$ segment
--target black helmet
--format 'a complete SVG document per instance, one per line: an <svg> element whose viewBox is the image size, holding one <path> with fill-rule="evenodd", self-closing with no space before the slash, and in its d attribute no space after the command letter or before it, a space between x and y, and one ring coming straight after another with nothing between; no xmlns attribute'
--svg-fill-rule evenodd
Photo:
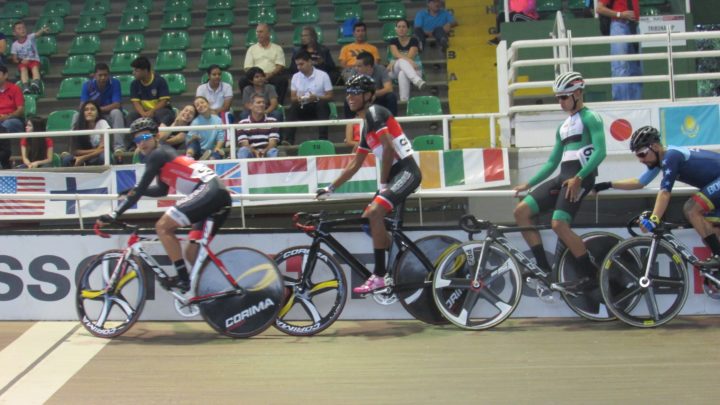
<svg viewBox="0 0 720 405"><path fill-rule="evenodd" d="M133 135L139 132L146 131L155 134L158 132L158 126L156 122L151 118L143 117L144 118L139 118L133 121L130 127L130 134Z"/></svg>
<svg viewBox="0 0 720 405"><path fill-rule="evenodd" d="M643 126L635 131L632 135L630 142L630 149L633 153L637 151L652 144L660 142L660 135L657 129L651 126Z"/></svg>
<svg viewBox="0 0 720 405"><path fill-rule="evenodd" d="M372 77L362 74L356 74L346 81L346 93L351 94L360 94L368 92L373 93L376 91L375 82Z"/></svg>

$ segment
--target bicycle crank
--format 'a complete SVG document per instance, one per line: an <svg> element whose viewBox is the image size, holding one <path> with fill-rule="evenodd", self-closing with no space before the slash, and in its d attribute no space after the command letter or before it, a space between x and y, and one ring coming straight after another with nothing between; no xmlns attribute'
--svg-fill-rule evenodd
<svg viewBox="0 0 720 405"><path fill-rule="evenodd" d="M712 275L703 272L703 292L709 297L715 300L720 300L720 282L717 278Z"/></svg>
<svg viewBox="0 0 720 405"><path fill-rule="evenodd" d="M526 282L527 286L535 290L538 298L543 302L550 303L554 302L555 298L553 294L553 291L541 282L540 282L535 278L531 277L527 277Z"/></svg>
<svg viewBox="0 0 720 405"><path fill-rule="evenodd" d="M200 311L198 306L194 304L188 304L175 297L174 302L175 309L178 314L183 317L190 318L194 317L198 315Z"/></svg>

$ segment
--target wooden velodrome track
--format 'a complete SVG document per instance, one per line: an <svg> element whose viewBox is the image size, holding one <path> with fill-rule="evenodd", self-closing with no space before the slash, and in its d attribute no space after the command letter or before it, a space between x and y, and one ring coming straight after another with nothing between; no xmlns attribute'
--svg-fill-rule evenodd
<svg viewBox="0 0 720 405"><path fill-rule="evenodd" d="M307 404L352 403L407 404L430 403L547 404L607 404L716 404L720 395L720 317L682 317L660 328L651 330L634 329L619 323L592 323L576 319L511 319L492 330L481 332L463 331L450 326L428 326L416 321L340 321L322 334L311 338L293 338L271 329L252 339L234 340L216 335L204 322L139 322L125 335L110 341L89 336L77 322L3 322L0 327L0 398L2 404L178 403Z"/></svg>

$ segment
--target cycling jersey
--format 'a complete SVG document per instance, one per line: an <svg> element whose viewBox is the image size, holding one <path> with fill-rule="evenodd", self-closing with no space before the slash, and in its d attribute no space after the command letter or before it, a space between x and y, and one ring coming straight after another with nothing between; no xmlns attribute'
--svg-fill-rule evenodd
<svg viewBox="0 0 720 405"><path fill-rule="evenodd" d="M403 131L401 127L387 108L377 105L373 105L368 108L366 115L366 124L361 135L358 147L358 153L368 153L372 151L378 160L382 162L383 146L380 140L383 135L388 134L392 137L392 143L394 150L393 166L399 161L407 157L412 157L413 151L411 143Z"/></svg>
<svg viewBox="0 0 720 405"><path fill-rule="evenodd" d="M179 155L175 149L162 143L148 155L146 159L145 171L140 180L133 189L133 193L128 194L128 198L123 202L117 210L117 215L121 214L136 203L143 196L159 197L167 195L171 187L179 193L187 195L192 193L199 184L211 182L217 176L215 172L203 164L183 155ZM156 185L150 185L156 177L158 181Z"/></svg>
<svg viewBox="0 0 720 405"><path fill-rule="evenodd" d="M596 169L606 156L605 139L602 118L594 112L584 107L570 116L561 124L556 133L556 142L548 160L540 169L538 173L530 179L528 183L531 187L538 184L550 176L562 161L561 174L568 177L577 176L583 179L591 175L597 175ZM580 162L581 170L569 172L571 170L576 170L577 166L565 164L572 162Z"/></svg>

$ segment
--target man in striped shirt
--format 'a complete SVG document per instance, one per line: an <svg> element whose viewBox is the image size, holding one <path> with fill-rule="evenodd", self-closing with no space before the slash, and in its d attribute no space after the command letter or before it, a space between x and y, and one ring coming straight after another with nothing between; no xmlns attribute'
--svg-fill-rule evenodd
<svg viewBox="0 0 720 405"><path fill-rule="evenodd" d="M238 143L237 158L243 159L248 158L277 157L278 153L277 145L279 140L279 133L277 128L253 128L247 129L239 130L238 137ZM264 95L260 94L253 94L251 104L251 113L249 117L240 121L240 124L258 123L267 122L276 122L276 119L265 114L266 107Z"/></svg>

